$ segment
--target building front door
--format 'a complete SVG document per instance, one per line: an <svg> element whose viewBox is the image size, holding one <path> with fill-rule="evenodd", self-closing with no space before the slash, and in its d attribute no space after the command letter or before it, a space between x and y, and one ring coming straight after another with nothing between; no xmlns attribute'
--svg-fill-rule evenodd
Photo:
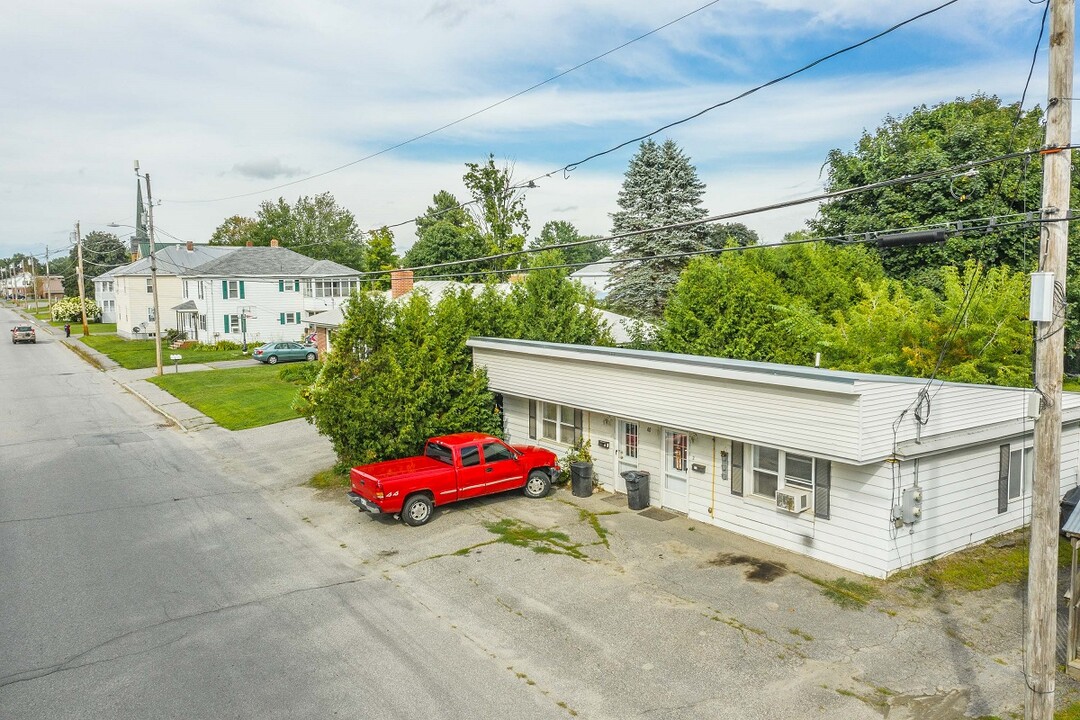
<svg viewBox="0 0 1080 720"><path fill-rule="evenodd" d="M663 474L661 503L664 507L683 513L688 512L688 486L690 441L689 434L681 431L665 429L664 469Z"/></svg>
<svg viewBox="0 0 1080 720"><path fill-rule="evenodd" d="M638 469L639 447L639 424L635 422L626 420L619 420L617 424L618 436L616 440L616 462L617 476L615 480L616 489L620 492L626 492L625 480L621 477L623 472Z"/></svg>

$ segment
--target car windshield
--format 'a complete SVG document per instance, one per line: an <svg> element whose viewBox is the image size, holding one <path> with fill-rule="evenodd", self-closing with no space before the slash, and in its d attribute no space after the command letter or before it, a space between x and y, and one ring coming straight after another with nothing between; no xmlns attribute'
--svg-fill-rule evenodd
<svg viewBox="0 0 1080 720"><path fill-rule="evenodd" d="M452 451L447 447L438 443L428 443L424 452L425 456L446 464L452 464Z"/></svg>
<svg viewBox="0 0 1080 720"><path fill-rule="evenodd" d="M29 326L18 326L14 329L19 332L27 332L33 329Z"/></svg>

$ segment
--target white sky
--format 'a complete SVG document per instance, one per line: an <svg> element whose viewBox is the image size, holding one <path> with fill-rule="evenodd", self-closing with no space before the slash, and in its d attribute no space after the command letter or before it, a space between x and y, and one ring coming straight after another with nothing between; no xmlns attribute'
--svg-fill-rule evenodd
<svg viewBox="0 0 1080 720"><path fill-rule="evenodd" d="M376 0L284 2L8 0L0 33L3 101L0 105L0 255L64 253L76 219L88 231L134 220L134 158L152 176L157 226L180 238L203 243L228 215L254 215L260 201L330 192L367 229L414 218L441 188L467 199L461 180L466 161L513 162L518 181L536 177L707 107L933 7L940 0L725 0L522 97L425 139L331 174L271 192L260 191L356 160L483 108L695 9L707 1ZM660 135L674 138L694 162L707 188L705 207L717 214L809 195L820 189L822 165L830 148L851 149L864 130L874 130L885 116L981 92L1015 102L1022 92L1044 8L1024 0L960 0L951 6L849 54ZM584 233L607 234L625 167L636 145L538 182L526 198L534 236L548 219L570 220ZM803 226L812 206L745 218L768 242ZM1025 107L1046 103L1045 37ZM399 249L415 240L411 225L395 230ZM214 202L184 202L250 193L247 197Z"/></svg>

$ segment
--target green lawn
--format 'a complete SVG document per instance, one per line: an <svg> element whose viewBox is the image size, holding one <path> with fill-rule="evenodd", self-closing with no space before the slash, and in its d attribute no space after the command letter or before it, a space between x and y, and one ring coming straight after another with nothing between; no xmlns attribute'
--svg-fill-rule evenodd
<svg viewBox="0 0 1080 720"><path fill-rule="evenodd" d="M116 333L116 323L106 323L88 322L88 329L91 335L96 334ZM70 322L72 335L81 335L82 327L81 321ZM49 324L62 329L66 322L64 321L51 321L50 319Z"/></svg>
<svg viewBox="0 0 1080 720"><path fill-rule="evenodd" d="M126 340L115 335L92 335L80 338L82 342L106 355L126 369L146 368L156 366L154 340ZM163 345L162 354L164 364L171 365L170 354L177 353L183 356L180 364L202 363L216 361L242 359L246 357L240 350L198 350L191 348L175 351L171 350L167 345ZM73 334L77 334L76 329L77 325L72 327Z"/></svg>
<svg viewBox="0 0 1080 720"><path fill-rule="evenodd" d="M209 417L220 426L230 430L240 430L295 419L300 415L291 407L300 387L279 377L280 368L262 364L251 367L184 373L167 373L160 377L152 377L150 381Z"/></svg>

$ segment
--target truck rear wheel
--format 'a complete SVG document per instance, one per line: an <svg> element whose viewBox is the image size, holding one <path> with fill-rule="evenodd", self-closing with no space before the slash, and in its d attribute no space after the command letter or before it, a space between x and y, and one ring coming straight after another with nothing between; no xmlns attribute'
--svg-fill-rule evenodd
<svg viewBox="0 0 1080 720"><path fill-rule="evenodd" d="M412 496L406 500L401 512L401 516L404 522L411 526L419 526L425 524L431 517L433 510L433 504L431 500L428 496L421 494L417 494Z"/></svg>
<svg viewBox="0 0 1080 720"><path fill-rule="evenodd" d="M541 470L533 470L529 475L526 483L524 487L524 493L527 497L534 498L540 498L547 495L551 486L551 481L549 475L545 472Z"/></svg>

